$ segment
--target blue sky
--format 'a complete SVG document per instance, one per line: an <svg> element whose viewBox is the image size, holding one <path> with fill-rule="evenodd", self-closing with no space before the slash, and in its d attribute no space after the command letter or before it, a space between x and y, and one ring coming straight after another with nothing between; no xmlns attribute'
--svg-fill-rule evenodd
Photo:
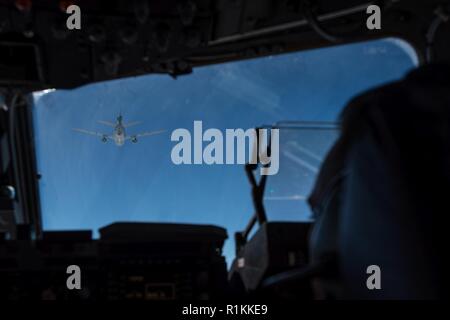
<svg viewBox="0 0 450 320"><path fill-rule="evenodd" d="M390 40L380 40L366 43L348 45L200 68L189 75L173 79L165 75L150 75L89 85L72 90L60 90L35 94L34 114L38 169L42 176L40 188L44 229L92 229L95 233L101 227L116 221L135 221L213 224L227 228L229 237L224 250L229 264L234 252L233 233L245 227L253 211L248 182L241 165L173 165L170 155L175 142L170 141L170 133L177 128L193 129L193 120L202 120L204 129L249 128L285 120L308 121L335 121L348 100L356 94L375 86L400 78L417 63L406 45ZM113 121L121 111L125 122L142 121L141 125L129 129L129 134L162 129L169 130L164 134L143 138L136 144L127 144L120 148L111 143L103 143L97 138L74 132L72 127L108 133L111 128L98 124L97 120ZM303 182L292 179L292 186L302 190L288 190L279 187L284 177L298 177L298 165L282 158L278 179L269 180L269 190L273 196L281 197L290 192L307 195L313 181L311 177ZM308 209L302 200L284 202L268 203L269 219L274 220L301 220L308 216ZM324 154L331 143L333 135L302 130L297 132L297 136L320 154Z"/></svg>

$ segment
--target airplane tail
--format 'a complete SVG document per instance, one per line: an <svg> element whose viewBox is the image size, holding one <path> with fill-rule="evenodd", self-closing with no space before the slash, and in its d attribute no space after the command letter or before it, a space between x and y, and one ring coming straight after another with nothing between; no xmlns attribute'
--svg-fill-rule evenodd
<svg viewBox="0 0 450 320"><path fill-rule="evenodd" d="M136 122L131 122L127 124L122 125L124 126L124 128L128 128L139 124L142 122L140 121L134 121Z"/></svg>
<svg viewBox="0 0 450 320"><path fill-rule="evenodd" d="M114 127L116 126L114 123L106 121L100 120L97 122L99 123L107 126Z"/></svg>

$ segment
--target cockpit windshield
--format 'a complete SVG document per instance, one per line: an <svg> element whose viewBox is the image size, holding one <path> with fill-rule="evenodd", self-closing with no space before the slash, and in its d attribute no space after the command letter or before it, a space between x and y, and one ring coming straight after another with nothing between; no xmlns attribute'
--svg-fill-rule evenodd
<svg viewBox="0 0 450 320"><path fill-rule="evenodd" d="M44 229L91 229L95 232L101 227L116 221L139 221L213 224L225 227L230 235L244 228L254 210L248 181L242 164L226 164L226 146L215 151L216 162L211 164L204 159L196 164L195 157L210 143L203 134L209 129L216 129L225 142L227 129L248 129L284 121L327 122L329 126L297 130L287 128L280 135L280 165L277 174L269 176L265 198L269 220L301 220L310 219L309 209L305 202L323 157L337 135L337 129L333 128L343 107L355 95L370 88L398 79L417 64L417 59L402 41L391 39L379 40L198 68L192 74L174 79L166 75L149 75L93 84L71 90L50 90L34 93L34 125ZM174 140L174 132L190 132L191 164L177 163L172 155L178 142ZM230 236L223 250L229 263L233 255L233 243Z"/></svg>

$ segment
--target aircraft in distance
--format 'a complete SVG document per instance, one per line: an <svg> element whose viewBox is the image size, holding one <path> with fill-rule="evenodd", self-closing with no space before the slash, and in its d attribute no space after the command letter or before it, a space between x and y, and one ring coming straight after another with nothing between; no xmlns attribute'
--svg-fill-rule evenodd
<svg viewBox="0 0 450 320"><path fill-rule="evenodd" d="M107 134L75 128L72 130L82 133L95 136L100 137L102 142L106 143L109 140L113 140L117 146L123 146L128 139L133 143L137 143L139 138L159 134L164 132L167 130L162 130L147 132L140 133L128 136L125 129L136 125L142 123L138 121L124 124L122 115L121 114L116 118L116 122L114 123L106 121L98 121L98 123L106 125L114 128L113 134Z"/></svg>

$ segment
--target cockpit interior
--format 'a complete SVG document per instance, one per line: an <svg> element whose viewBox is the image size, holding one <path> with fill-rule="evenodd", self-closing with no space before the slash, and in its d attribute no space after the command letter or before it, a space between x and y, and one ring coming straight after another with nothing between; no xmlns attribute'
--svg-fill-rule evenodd
<svg viewBox="0 0 450 320"><path fill-rule="evenodd" d="M0 0L0 300L45 300L246 301L362 300L434 300L448 297L445 217L450 211L450 1L358 0L98 0Z"/></svg>

